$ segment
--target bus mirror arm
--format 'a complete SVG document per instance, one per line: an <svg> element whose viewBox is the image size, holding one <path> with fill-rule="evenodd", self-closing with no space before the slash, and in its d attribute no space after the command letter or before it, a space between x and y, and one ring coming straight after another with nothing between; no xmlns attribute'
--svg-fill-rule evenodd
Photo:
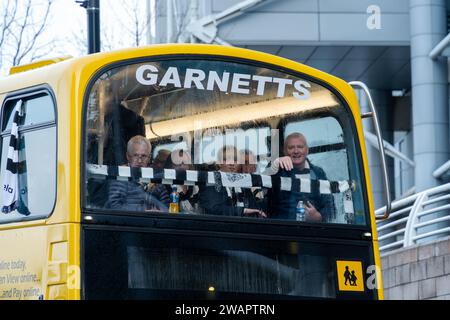
<svg viewBox="0 0 450 320"><path fill-rule="evenodd" d="M361 113L361 117L362 119L371 118L374 116L372 112L367 112L365 113Z"/></svg>
<svg viewBox="0 0 450 320"><path fill-rule="evenodd" d="M386 205L386 209L383 215L379 216L375 216L376 220L383 220L388 219L391 211L391 196L388 176L386 163L385 150L382 138L377 114L376 109L374 104L369 90L367 86L363 82L357 81L352 81L348 83L353 87L357 87L363 90L367 97L371 111L366 113L361 114L362 119L371 117L373 122L375 131L377 138L380 154L382 169L384 186L385 194Z"/></svg>

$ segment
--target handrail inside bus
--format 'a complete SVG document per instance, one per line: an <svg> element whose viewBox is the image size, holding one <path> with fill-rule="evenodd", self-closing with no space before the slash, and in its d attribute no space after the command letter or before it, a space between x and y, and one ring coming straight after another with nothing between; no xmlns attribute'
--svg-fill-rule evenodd
<svg viewBox="0 0 450 320"><path fill-rule="evenodd" d="M366 95L368 99L371 111L369 114L371 113L379 148L380 154L383 177L384 187L385 192L386 208L385 213L381 216L375 216L376 220L383 220L388 219L391 211L391 196L387 170L385 154L385 150L381 134L376 108L374 104L369 90L367 86L363 82L357 81L352 81L348 83L353 87L357 87L363 90ZM362 118L368 117L368 114L363 114Z"/></svg>

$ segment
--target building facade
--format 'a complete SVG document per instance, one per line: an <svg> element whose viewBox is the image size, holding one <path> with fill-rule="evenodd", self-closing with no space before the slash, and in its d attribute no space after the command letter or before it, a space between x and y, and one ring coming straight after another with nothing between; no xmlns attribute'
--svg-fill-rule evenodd
<svg viewBox="0 0 450 320"><path fill-rule="evenodd" d="M383 137L397 152L390 152L389 167L393 197L398 199L450 181L445 165L449 160L449 128L448 59L443 41L449 31L448 20L450 5L447 0L342 0L232 0L154 1L148 0L149 15L156 24L148 40L152 43L175 42L193 42L216 43L243 47L259 50L291 59L330 73L347 81L357 80L362 81L370 88L381 118ZM376 209L384 205L383 188L377 149L369 143L369 154L372 185ZM429 55L440 43L443 48L433 58ZM361 93L360 100L362 110L368 106L365 98ZM371 132L370 120L364 120L365 130ZM441 175L432 174L440 168Z"/></svg>

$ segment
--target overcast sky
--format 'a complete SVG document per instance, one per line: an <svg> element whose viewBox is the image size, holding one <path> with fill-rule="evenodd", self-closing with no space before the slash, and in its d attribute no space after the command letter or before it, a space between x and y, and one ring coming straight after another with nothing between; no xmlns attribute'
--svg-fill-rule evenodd
<svg viewBox="0 0 450 320"><path fill-rule="evenodd" d="M46 29L42 36L38 42L38 46L48 47L47 43L54 42L56 48L52 48L48 54L39 58L39 60L70 55L75 57L87 54L87 16L86 9L82 7L74 0L54 0ZM141 25L138 29L143 30L140 41L140 45L145 45L146 41L145 25L146 17L146 0L100 0L100 13L102 51L109 51L126 47L135 46L135 37L132 30L135 29L133 17L133 9L137 8L138 19ZM6 76L9 72L10 65L7 56L9 47L5 44L3 52L4 57L2 65L0 65L0 76ZM30 0L33 6L32 11L38 21L43 13L43 9L42 0ZM30 63L31 56L27 56L21 62L21 64ZM26 2L19 0L19 4L24 6Z"/></svg>
<svg viewBox="0 0 450 320"><path fill-rule="evenodd" d="M76 32L80 29L80 24L84 24L84 30L86 30L85 26L87 23L86 10L83 8L73 0L55 0L54 7L52 13L52 20L51 20L48 32L48 37L53 36L58 39L67 40ZM69 41L65 41L64 47L69 55L78 56L78 51L73 43Z"/></svg>
<svg viewBox="0 0 450 320"><path fill-rule="evenodd" d="M102 44L109 46L103 50L110 50L133 45L133 35L125 29L128 27L132 28L131 16L133 6L139 6L140 10L140 20L143 24L145 20L145 0L100 0L100 10L101 14L100 18L102 31L101 38ZM55 0L55 6L53 9L53 18L50 26L49 35L52 34L59 39L66 39L65 43L61 45L66 49L68 54L75 56L79 55L80 48L74 45L73 35L77 34L81 37L86 37L87 23L87 17L86 10L78 5L75 0ZM145 34L143 34L143 41L145 41Z"/></svg>

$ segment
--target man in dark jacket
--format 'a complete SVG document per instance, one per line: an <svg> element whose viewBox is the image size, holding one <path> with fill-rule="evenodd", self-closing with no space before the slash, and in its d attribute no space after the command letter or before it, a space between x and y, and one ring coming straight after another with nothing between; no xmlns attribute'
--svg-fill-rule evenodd
<svg viewBox="0 0 450 320"><path fill-rule="evenodd" d="M253 216L266 218L265 212L257 208L248 208L236 206L237 200L237 195L234 188L224 187L220 185L210 186L201 185L199 188L199 204L206 214L233 216ZM234 146L224 146L219 152L218 159L219 171L227 173L237 173L241 172L241 168L238 162L238 152ZM217 176L216 181L220 180L220 172L214 172Z"/></svg>
<svg viewBox="0 0 450 320"><path fill-rule="evenodd" d="M299 201L303 201L306 221L311 222L324 222L329 220L333 215L334 207L334 203L332 195L326 195L315 193L303 193L296 191L291 191L271 190L269 194L271 213L270 217L278 219L290 219L295 220L296 216L296 208ZM280 177L303 178L314 180L328 180L323 169L310 163L307 157L309 151L306 139L302 133L292 133L286 139L284 145L284 154L287 156L276 159L272 167Z"/></svg>
<svg viewBox="0 0 450 320"><path fill-rule="evenodd" d="M167 211L170 199L163 185L152 185L151 187L145 186L137 181L126 181L110 180L108 199L106 203L107 208L131 211L144 211L148 210L163 211ZM151 148L150 142L143 136L138 135L133 137L128 141L126 157L130 167L147 167L150 160Z"/></svg>

